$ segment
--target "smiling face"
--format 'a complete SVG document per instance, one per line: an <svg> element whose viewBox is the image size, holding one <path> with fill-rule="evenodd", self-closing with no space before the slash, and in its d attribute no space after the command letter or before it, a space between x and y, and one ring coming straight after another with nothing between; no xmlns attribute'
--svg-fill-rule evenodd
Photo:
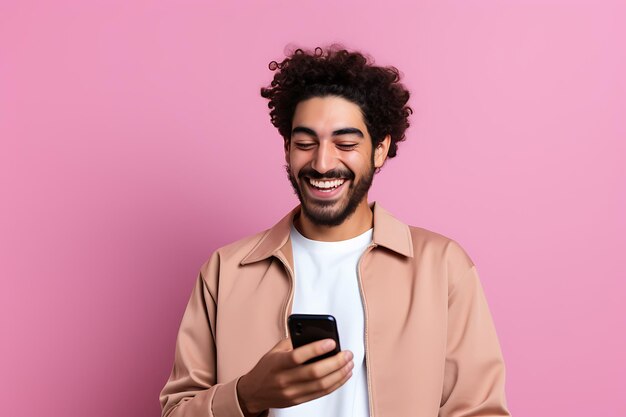
<svg viewBox="0 0 626 417"><path fill-rule="evenodd" d="M288 175L293 187L301 203L304 215L314 224L324 226L336 226L341 224L360 207L367 206L367 193L372 183L375 169L381 167L386 156L388 141L384 141L375 151L359 106L343 98L334 96L312 97L297 104L293 118L291 139L285 146Z"/></svg>

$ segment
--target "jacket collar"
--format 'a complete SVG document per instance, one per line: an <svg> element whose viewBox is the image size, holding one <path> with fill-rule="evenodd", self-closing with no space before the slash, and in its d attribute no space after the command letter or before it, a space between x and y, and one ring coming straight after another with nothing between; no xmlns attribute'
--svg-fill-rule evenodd
<svg viewBox="0 0 626 417"><path fill-rule="evenodd" d="M398 220L394 217L377 203L372 204L374 220L373 235L372 239L374 244L378 246L382 246L399 254L410 258L413 257L413 252L412 241L409 226ZM297 206L283 218L274 226L266 232L258 243L244 258L241 262L241 266L266 259L272 256L280 257L281 253L286 256L289 262L292 263L291 255L290 230L293 219L300 211L300 206Z"/></svg>

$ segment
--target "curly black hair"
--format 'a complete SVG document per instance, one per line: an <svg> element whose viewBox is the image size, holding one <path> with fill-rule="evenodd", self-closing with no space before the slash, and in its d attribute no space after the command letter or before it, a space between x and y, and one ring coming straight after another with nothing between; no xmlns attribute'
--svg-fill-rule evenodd
<svg viewBox="0 0 626 417"><path fill-rule="evenodd" d="M272 124L276 127L286 142L290 140L293 116L298 103L311 97L340 96L358 105L363 113L365 123L375 148L388 134L392 138L388 153L389 159L396 156L398 142L405 140L405 132L409 125L408 117L413 111L407 104L410 93L400 82L400 72L394 67L382 67L373 65L373 60L359 52L351 52L338 45L332 45L324 50L317 46L313 52L297 49L281 62L271 61L268 68L276 72L269 88L261 88L261 96L269 100L270 116Z"/></svg>

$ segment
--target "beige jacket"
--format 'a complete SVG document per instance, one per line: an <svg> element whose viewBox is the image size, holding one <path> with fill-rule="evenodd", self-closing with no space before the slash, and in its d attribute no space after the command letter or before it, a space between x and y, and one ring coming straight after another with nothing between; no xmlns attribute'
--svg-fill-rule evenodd
<svg viewBox="0 0 626 417"><path fill-rule="evenodd" d="M464 251L455 241L421 228L408 226L393 217L378 204L374 204L373 240L359 261L358 276L365 312L365 348L371 417L436 417L508 416L504 390L504 366L495 330L474 264ZM248 372L267 351L288 334L286 321L291 309L295 279L290 238L290 226L297 207L272 228L221 248L202 266L179 329L172 373L160 395L163 416L180 417L242 417L237 398L236 385L239 377Z"/></svg>

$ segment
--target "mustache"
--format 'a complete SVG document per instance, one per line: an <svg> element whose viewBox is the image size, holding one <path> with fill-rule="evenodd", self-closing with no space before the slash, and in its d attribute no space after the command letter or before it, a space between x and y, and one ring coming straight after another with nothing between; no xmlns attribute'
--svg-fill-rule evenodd
<svg viewBox="0 0 626 417"><path fill-rule="evenodd" d="M308 177L314 179L346 179L350 180L354 179L354 173L347 170L335 169L327 171L323 174L311 168L302 168L298 174L298 178L301 179L304 177Z"/></svg>

